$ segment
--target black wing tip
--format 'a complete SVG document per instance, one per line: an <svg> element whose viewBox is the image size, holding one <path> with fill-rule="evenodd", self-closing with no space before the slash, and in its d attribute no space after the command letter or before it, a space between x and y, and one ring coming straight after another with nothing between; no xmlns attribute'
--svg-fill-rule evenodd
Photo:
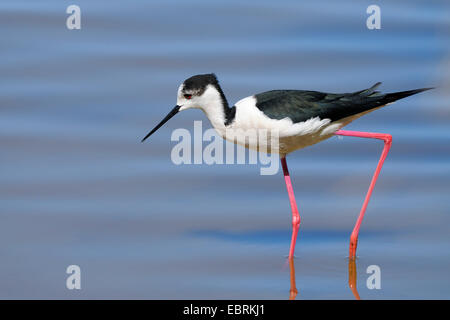
<svg viewBox="0 0 450 320"><path fill-rule="evenodd" d="M436 87L429 87L425 88L418 89L417 88L418 92L428 91L429 90L436 89Z"/></svg>
<svg viewBox="0 0 450 320"><path fill-rule="evenodd" d="M410 95L426 91L434 89L436 89L436 87L425 87L427 88L422 88L410 90L398 92L390 93L387 94L405 94L410 93ZM369 90L373 92L373 90L379 87L382 83L383 82L376 82L375 84L368 89L362 91L369 91Z"/></svg>
<svg viewBox="0 0 450 320"><path fill-rule="evenodd" d="M390 94L394 95L403 95L407 96L412 95L426 91L431 90L436 88L434 87L428 87L426 88L422 88L410 90L398 92L392 93Z"/></svg>
<svg viewBox="0 0 450 320"><path fill-rule="evenodd" d="M429 87L425 88L422 88L404 91L391 93L386 94L386 98L391 102L408 97L409 96L413 95L426 91L431 90L436 88L434 87Z"/></svg>

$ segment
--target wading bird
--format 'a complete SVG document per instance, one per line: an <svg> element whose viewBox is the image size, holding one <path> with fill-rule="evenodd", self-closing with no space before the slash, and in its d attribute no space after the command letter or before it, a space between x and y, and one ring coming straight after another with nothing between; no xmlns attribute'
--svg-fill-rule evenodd
<svg viewBox="0 0 450 320"><path fill-rule="evenodd" d="M350 93L344 93L340 94L301 90L272 90L247 97L237 102L233 107L229 107L227 100L214 73L191 76L179 86L177 96L177 104L161 122L142 139L144 141L177 113L188 109L197 108L203 110L217 132L225 139L237 143L236 138L240 133L250 129L276 131L278 138L275 149L270 139L271 135L267 135L267 141L264 146L250 143L243 138L245 147L253 149L279 153L292 212L292 221L293 229L289 254L289 259L293 258L297 236L300 224L300 218L286 161L286 155L296 150L312 145L336 135L378 139L384 140L384 148L372 179L356 224L351 234L350 241L349 256L351 260L355 258L359 231L368 203L382 166L391 146L392 138L390 134L340 130L346 125L365 114L398 100L432 88L425 88L384 94L376 90L380 82L367 89Z"/></svg>

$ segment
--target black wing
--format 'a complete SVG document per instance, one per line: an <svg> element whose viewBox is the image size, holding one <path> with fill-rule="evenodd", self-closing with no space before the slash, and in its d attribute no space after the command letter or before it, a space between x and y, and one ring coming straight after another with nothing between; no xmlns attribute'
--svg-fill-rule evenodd
<svg viewBox="0 0 450 320"><path fill-rule="evenodd" d="M318 117L321 119L330 119L334 121L372 109L386 105L386 104L411 95L427 90L432 88L426 88L393 93L383 94L375 90L382 82L378 82L370 88L356 92L339 94L300 90L275 90L265 92L255 95L257 101L256 106L269 117L273 119L282 119L288 117L295 123L305 121L311 118Z"/></svg>

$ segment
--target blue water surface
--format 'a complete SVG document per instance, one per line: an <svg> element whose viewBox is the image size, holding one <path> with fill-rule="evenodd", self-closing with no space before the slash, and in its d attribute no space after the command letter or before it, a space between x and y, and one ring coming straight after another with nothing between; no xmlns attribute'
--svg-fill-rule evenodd
<svg viewBox="0 0 450 320"><path fill-rule="evenodd" d="M258 92L273 89L305 89L335 92L357 91L382 80L381 90L388 92L434 86L434 90L401 101L356 120L347 129L392 133L393 145L374 192L361 228L356 265L361 299L450 299L450 128L450 40L450 14L448 0L375 1L381 7L381 30L366 29L367 8L373 1L326 0L304 1L138 1L77 0L82 16L82 30L66 29L66 9L73 1L39 0L4 0L0 2L0 149L0 298L65 299L133 298L154 299L289 299L290 270L286 262L290 238L291 214L282 174L262 177L259 165L173 165L170 156L175 143L169 139L174 128L193 130L193 120L202 120L205 129L211 126L200 110L179 114L143 145L139 141L175 104L177 86L188 76L215 71L230 102ZM382 148L382 142L347 137L333 138L289 155L288 161L302 218L295 259L297 299L354 299L348 285L348 240ZM66 266L79 264L82 274L82 290L66 289ZM381 290L368 290L366 267L377 264L381 270Z"/></svg>

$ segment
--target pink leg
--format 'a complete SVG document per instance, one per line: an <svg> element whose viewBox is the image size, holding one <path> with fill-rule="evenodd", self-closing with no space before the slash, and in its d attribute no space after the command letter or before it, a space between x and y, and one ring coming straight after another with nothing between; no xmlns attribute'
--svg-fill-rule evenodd
<svg viewBox="0 0 450 320"><path fill-rule="evenodd" d="M392 143L392 137L390 134L376 133L362 132L354 131L340 130L335 133L337 135L358 137L379 139L384 141L384 147L374 174L372 179L361 210L355 226L352 232L350 239L349 258L354 260L356 252L358 236L360 227L369 201L374 187L386 157L388 153Z"/></svg>
<svg viewBox="0 0 450 320"><path fill-rule="evenodd" d="M290 201L292 212L292 221L293 229L291 242L290 247L289 255L289 259L292 259L294 255L295 246L298 232L300 224L300 217L295 199L294 193L287 166L286 158L282 156L281 160L285 181Z"/></svg>

